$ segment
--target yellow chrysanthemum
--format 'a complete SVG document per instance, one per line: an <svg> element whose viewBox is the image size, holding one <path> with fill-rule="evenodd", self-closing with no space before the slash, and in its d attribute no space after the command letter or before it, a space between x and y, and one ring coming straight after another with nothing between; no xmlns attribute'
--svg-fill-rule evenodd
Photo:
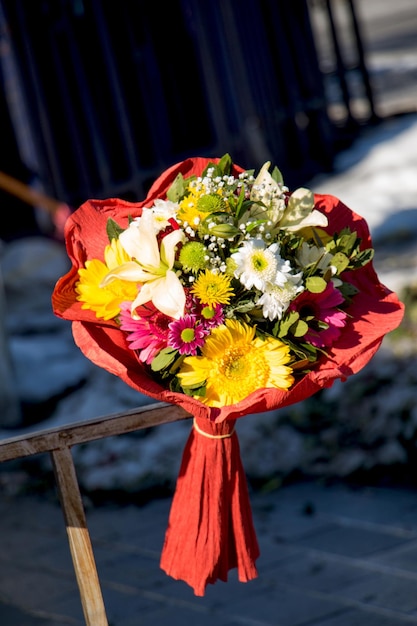
<svg viewBox="0 0 417 626"><path fill-rule="evenodd" d="M77 299L83 303L81 308L93 310L97 317L107 320L115 318L120 312L120 304L124 301L133 301L137 294L138 289L136 284L129 281L117 279L104 287L100 287L101 283L110 270L131 260L120 244L118 240L113 239L110 245L106 246L105 251L105 262L95 259L86 261L85 268L80 268L78 272L80 279L76 286Z"/></svg>
<svg viewBox="0 0 417 626"><path fill-rule="evenodd" d="M208 214L198 210L197 205L198 199L205 194L204 188L200 189L192 188L189 193L179 204L179 209L177 214L177 218L179 221L186 222L192 226L197 226Z"/></svg>
<svg viewBox="0 0 417 626"><path fill-rule="evenodd" d="M227 212L230 210L226 199L222 197L222 193L220 189L213 193L208 193L204 185L196 187L191 187L188 194L179 204L179 209L177 215L177 219L182 222L186 222L193 227L197 225L208 217L212 213L216 211Z"/></svg>
<svg viewBox="0 0 417 626"><path fill-rule="evenodd" d="M214 329L201 349L203 355L186 357L178 375L182 385L189 387L206 385L205 397L195 396L210 407L221 407L237 403L258 389L269 388L288 389L293 383L292 369L287 364L290 359L289 348L279 340L271 338L261 339L255 336L255 328L234 320L226 320L225 324Z"/></svg>
<svg viewBox="0 0 417 626"><path fill-rule="evenodd" d="M225 274L215 273L209 270L200 273L191 290L192 293L197 296L202 303L210 306L214 306L217 304L228 304L234 292L231 286L231 278Z"/></svg>

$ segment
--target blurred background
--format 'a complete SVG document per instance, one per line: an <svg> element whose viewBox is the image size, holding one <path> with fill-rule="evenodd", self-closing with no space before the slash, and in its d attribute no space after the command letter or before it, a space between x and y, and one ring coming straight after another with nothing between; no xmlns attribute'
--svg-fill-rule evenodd
<svg viewBox="0 0 417 626"><path fill-rule="evenodd" d="M55 281L69 268L61 235L66 216L88 198L116 197L142 200L152 182L165 168L190 156L220 156L227 152L243 167L257 168L269 159L279 166L290 189L301 185L336 195L368 220L375 237L377 266L408 305L405 321L371 365L355 378L287 411L242 420L240 437L245 465L252 486L272 488L304 476L414 482L417 434L416 341L417 142L417 6L415 0L210 0L173 0L163 5L146 1L50 0L0 0L0 195L1 347L0 426L2 437L132 408L149 401L87 361L73 344L69 323L53 318L49 301ZM157 493L172 490L189 425L175 424L115 440L109 439L74 450L83 489L92 493L120 491ZM0 472L0 486L9 493L48 484L50 469L47 458L3 465ZM131 440L142 440L140 463ZM382 216L389 227L377 238Z"/></svg>
<svg viewBox="0 0 417 626"><path fill-rule="evenodd" d="M164 9L163 17L157 4L144 2L101 2L93 0L24 1L1 0L2 120L9 118L9 134L3 138L3 163L25 181L34 176L48 194L75 207L90 197L142 198L151 183L164 168L189 156L231 154L243 167L258 167L271 158L280 165L291 188L320 172L332 170L335 154L353 142L364 127L415 105L407 77L402 82L399 65L414 62L416 20L413 1L401 0L393 7L391 2L340 0L296 0L290 3L271 0L220 1L172 0ZM396 55L396 76L392 77Z"/></svg>

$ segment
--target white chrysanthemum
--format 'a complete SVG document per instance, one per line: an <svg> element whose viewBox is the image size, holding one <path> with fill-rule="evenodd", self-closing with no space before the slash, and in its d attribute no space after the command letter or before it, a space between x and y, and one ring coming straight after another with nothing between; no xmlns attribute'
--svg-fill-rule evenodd
<svg viewBox="0 0 417 626"><path fill-rule="evenodd" d="M300 284L295 284L292 280L288 280L283 286L273 285L269 285L261 297L258 299L257 304L262 306L262 310L263 316L271 321L276 319L280 320L290 304L298 294L304 290L304 287Z"/></svg>
<svg viewBox="0 0 417 626"><path fill-rule="evenodd" d="M249 239L243 243L238 251L230 256L236 264L236 268L234 274L247 289L254 287L263 292L266 286L269 282L275 284L279 273L284 262L279 253L279 245L275 243L267 247L264 241L256 239Z"/></svg>
<svg viewBox="0 0 417 626"><path fill-rule="evenodd" d="M154 220L154 226L157 233L164 229L169 225L169 219L175 218L177 214L179 208L178 204L168 200L155 199L152 209Z"/></svg>
<svg viewBox="0 0 417 626"><path fill-rule="evenodd" d="M145 214L152 217L152 223L154 231L157 234L162 230L169 226L169 219L174 218L175 220L178 209L178 204L171 201L167 201L156 199L153 206L151 208L145 207L142 211L142 215L133 219L130 223L126 231L130 231L126 236L128 239L133 233L133 237L137 236L136 231L140 229L140 223Z"/></svg>
<svg viewBox="0 0 417 626"><path fill-rule="evenodd" d="M274 243L268 246L263 240L250 238L242 244L238 251L230 256L236 264L236 268L234 274L248 290L254 287L260 291L265 291L269 285L276 285L284 288L287 281L297 284L301 278L302 273L293 274L293 269L289 261L283 259L280 255L279 243Z"/></svg>

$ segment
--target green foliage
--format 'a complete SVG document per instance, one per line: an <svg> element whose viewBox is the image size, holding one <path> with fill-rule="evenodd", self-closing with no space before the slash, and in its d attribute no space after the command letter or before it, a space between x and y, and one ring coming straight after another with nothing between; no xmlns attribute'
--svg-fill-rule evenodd
<svg viewBox="0 0 417 626"><path fill-rule="evenodd" d="M171 185L167 193L167 199L173 202L178 202L180 198L182 198L185 193L186 189L186 185L188 184L181 173L179 173Z"/></svg>
<svg viewBox="0 0 417 626"><path fill-rule="evenodd" d="M324 279L319 276L311 276L306 279L306 288L312 293L321 293L325 290L327 286L327 282Z"/></svg>
<svg viewBox="0 0 417 626"><path fill-rule="evenodd" d="M167 369L174 361L178 355L178 350L168 347L163 349L156 355L152 361L151 366L152 371L157 372Z"/></svg>
<svg viewBox="0 0 417 626"><path fill-rule="evenodd" d="M106 228L106 232L110 243L113 239L118 239L120 235L124 230L123 228L118 225L116 221L115 221L111 218L110 217L107 221Z"/></svg>

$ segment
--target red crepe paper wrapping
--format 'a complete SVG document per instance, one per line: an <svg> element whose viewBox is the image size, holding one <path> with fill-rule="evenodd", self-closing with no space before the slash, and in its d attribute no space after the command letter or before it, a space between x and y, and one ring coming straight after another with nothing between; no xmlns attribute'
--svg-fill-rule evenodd
<svg viewBox="0 0 417 626"><path fill-rule="evenodd" d="M167 191L179 172L185 177L200 175L209 162L217 159L193 158L182 162L168 169L155 181L143 203L132 203L115 198L104 200L89 200L70 216L65 227L65 241L72 268L57 283L52 296L53 309L56 315L72 322L74 341L92 362L114 374L138 391L160 401L180 405L196 419L200 429L219 434L232 427L236 419L246 415L278 409L306 399L324 387L330 387L336 379L344 380L364 367L378 350L384 336L400 324L403 314L403 306L394 293L380 283L371 262L354 272L343 274L360 291L347 310L350 319L326 357L322 356L313 369L286 391L275 389L259 389L237 404L216 408L212 408L187 395L170 391L151 378L128 345L124 335L115 322L98 319L92 311L83 309L76 299L75 286L78 280L78 269L84 266L86 260L94 258L103 260L104 249L107 244L106 225L108 218L112 218L122 227L127 227L129 217L140 216L143 207L150 207L156 198L165 199ZM255 561L258 551L236 433L227 439L212 439L198 433L193 429L185 449L161 561L162 568L174 578L184 580L193 587L196 595L203 595L206 584L227 579L227 570L237 567L240 580L245 581L256 577ZM315 207L328 216L328 233L339 232L347 226L356 231L364 249L373 246L365 219L353 212L335 197L328 195L315 195ZM234 165L233 174L238 175L243 169Z"/></svg>
<svg viewBox="0 0 417 626"><path fill-rule="evenodd" d="M185 447L176 490L173 500L161 561L161 568L173 578L186 581L194 590L195 595L203 596L207 584L218 580L227 581L229 569L237 568L240 582L247 582L257 576L255 561L260 554L253 524L246 480L240 456L239 445L235 429L235 420L226 420L220 424L213 423L204 418L198 418Z"/></svg>

